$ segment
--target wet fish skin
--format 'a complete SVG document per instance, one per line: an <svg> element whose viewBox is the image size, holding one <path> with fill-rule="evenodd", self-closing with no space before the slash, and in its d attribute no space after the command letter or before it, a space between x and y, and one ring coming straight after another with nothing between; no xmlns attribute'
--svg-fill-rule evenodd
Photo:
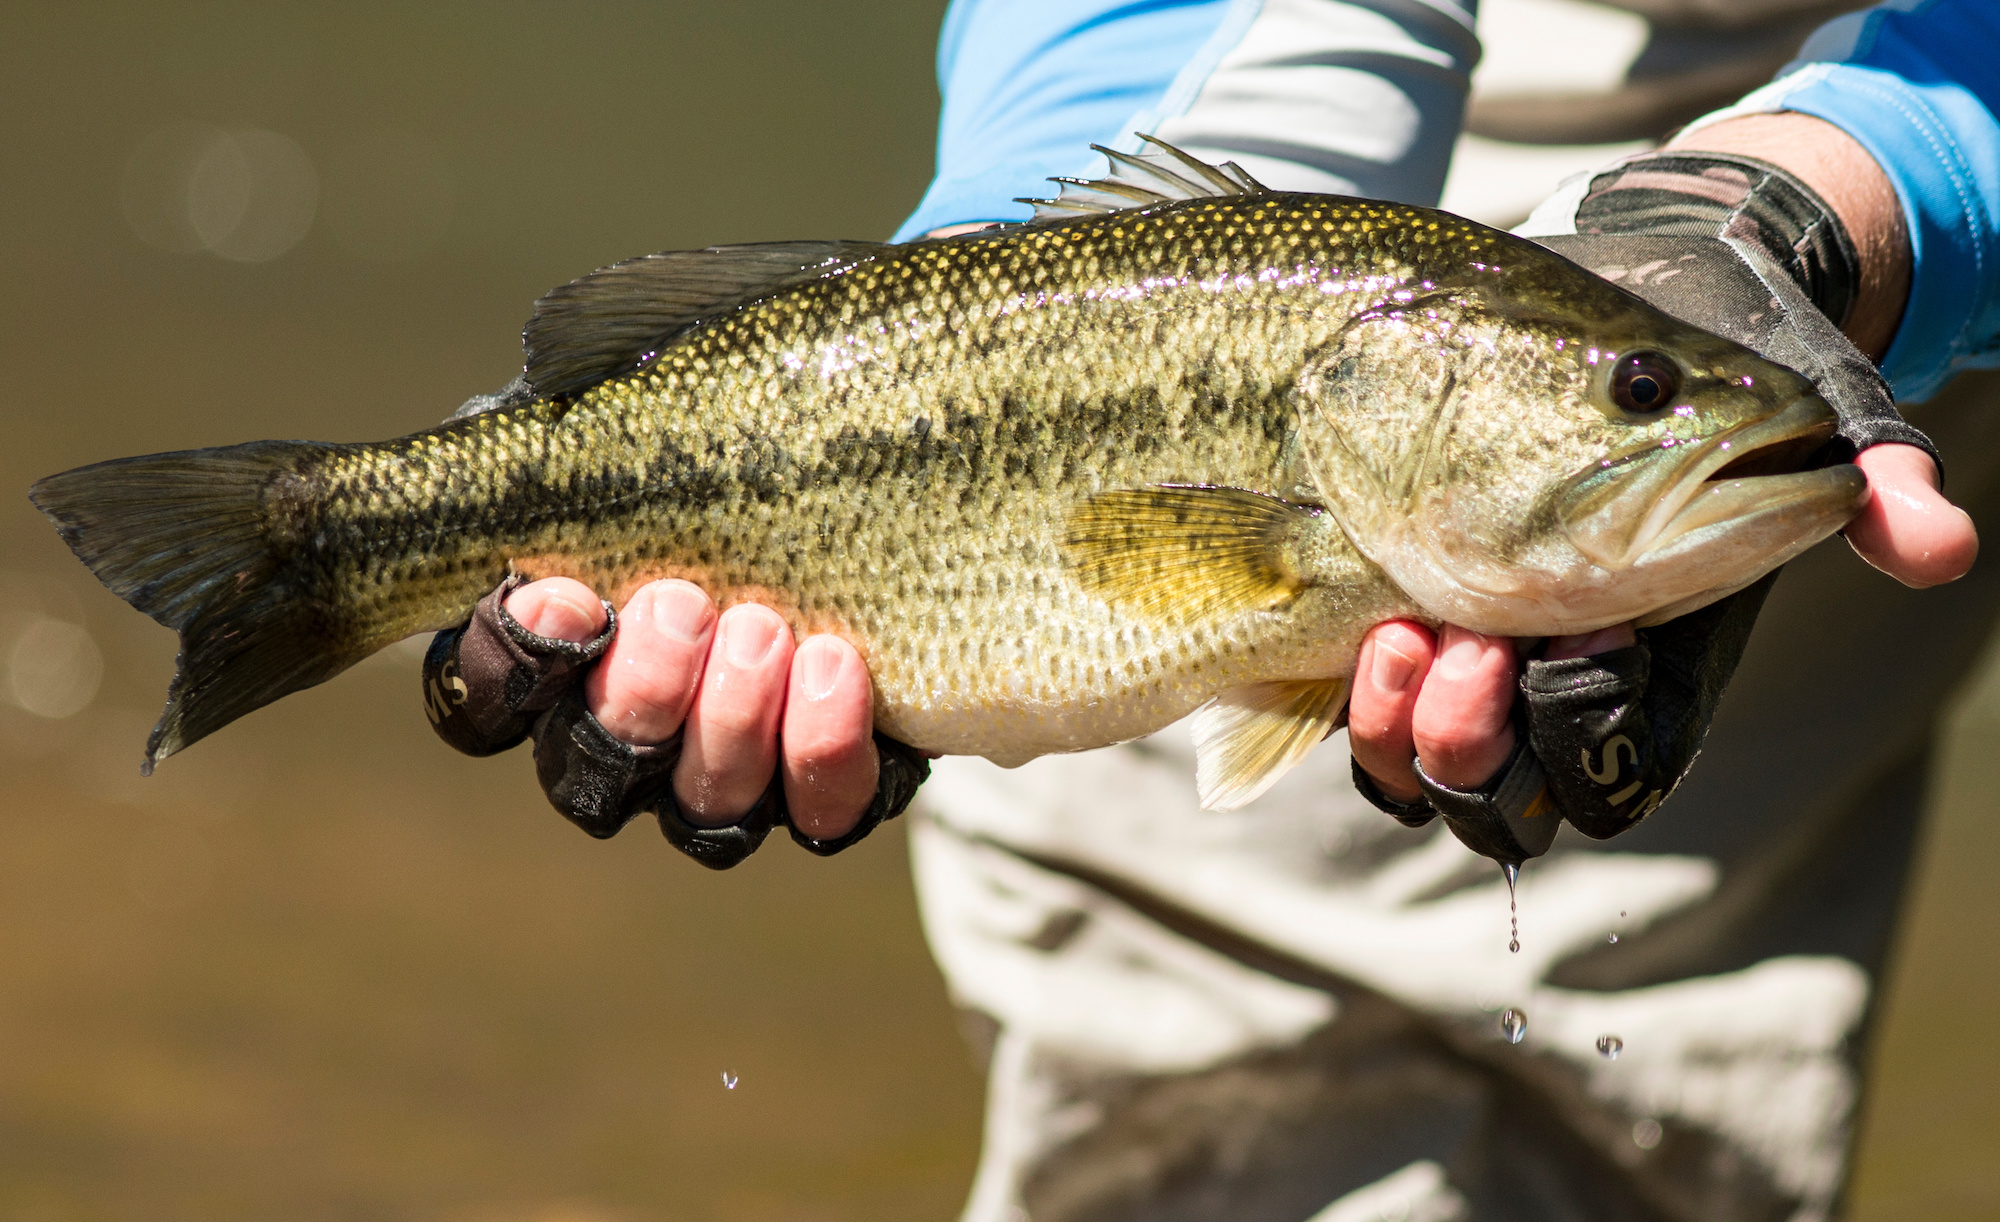
<svg viewBox="0 0 2000 1222"><path fill-rule="evenodd" d="M1311 501L1286 376L1347 312L1296 292L1311 314L1270 306L1268 282L1234 283L1266 255L1223 215L1004 232L886 252L874 263L755 305L716 323L639 374L602 383L566 406L539 404L472 417L385 447L354 447L322 463L315 529L347 563L317 594L382 641L454 624L510 567L526 577L575 576L619 605L640 585L666 575L696 580L726 605L751 600L774 606L801 632L837 632L868 657L883 731L930 749L1019 759L1126 739L1178 718L1219 689L1267 679L1336 674L1368 625L1390 615L1420 613L1355 553L1330 517L1321 519L1313 593L1299 606L1214 626L1159 624L1081 589L1060 549L1067 507L1100 490L1174 484L1283 489ZM1233 282L1202 287L1191 274L1215 247ZM999 710L1022 724L997 736L985 719Z"/></svg>
<svg viewBox="0 0 2000 1222"><path fill-rule="evenodd" d="M161 758L264 702L327 677L396 638L455 625L504 574L575 576L619 605L649 579L694 579L722 603L766 602L801 632L835 632L869 660L879 728L916 746L1011 762L1128 739L1167 724L1223 691L1321 700L1311 726L1332 724L1364 630L1399 615L1535 636L1621 620L1741 586L1844 523L1864 494L1857 472L1786 474L1794 509L1729 536L1726 521L1695 555L1650 569L1643 549L1612 568L1581 554L1574 538L1614 537L1663 505L1660 478L1632 505L1616 483L1692 454L1812 401L1798 376L1673 320L1539 247L1434 210L1322 196L1259 194L1055 221L873 251L829 274L786 285L693 327L644 364L567 396L486 412L381 445L265 444L101 464L40 483L35 498L111 588L183 633L183 667L148 758ZM1637 345L1669 353L1687 373L1683 412L1636 419L1604 401L1604 365ZM1106 518L1107 493L1155 489L1157 538ZM1131 545L1088 560L1079 541L1100 527ZM174 542L208 556L168 566L156 557ZM1587 493L1587 531L1563 512ZM158 514L172 489L180 530ZM194 543L196 519L227 523Z"/></svg>

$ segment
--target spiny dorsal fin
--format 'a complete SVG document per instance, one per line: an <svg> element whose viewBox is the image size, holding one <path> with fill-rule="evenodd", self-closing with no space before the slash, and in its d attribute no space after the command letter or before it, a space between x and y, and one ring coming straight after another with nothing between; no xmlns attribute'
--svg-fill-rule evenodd
<svg viewBox="0 0 2000 1222"><path fill-rule="evenodd" d="M1229 197L1269 193L1267 189L1233 161L1214 167L1163 141L1142 133L1138 138L1159 152L1128 154L1094 144L1090 146L1110 161L1108 177L1097 180L1051 178L1062 187L1057 200L1022 198L1016 201L1034 206L1036 221L1109 213L1187 199Z"/></svg>
<svg viewBox="0 0 2000 1222"><path fill-rule="evenodd" d="M816 241L727 246L646 255L608 266L551 291L537 302L522 335L526 357L524 376L538 398L561 397L630 371L692 326L787 287L844 271L883 251L881 244L853 241Z"/></svg>
<svg viewBox="0 0 2000 1222"><path fill-rule="evenodd" d="M1345 705L1350 682L1347 678L1259 683L1224 691L1195 712L1191 725L1197 756L1197 787L1202 808L1221 811L1237 809L1258 797L1329 734Z"/></svg>
<svg viewBox="0 0 2000 1222"><path fill-rule="evenodd" d="M1183 621L1216 618L1284 605L1306 587L1294 558L1293 537L1321 511L1239 488L1162 485L1106 492L1093 497L1072 509L1062 546L1081 586L1109 602L1124 604L1143 617Z"/></svg>

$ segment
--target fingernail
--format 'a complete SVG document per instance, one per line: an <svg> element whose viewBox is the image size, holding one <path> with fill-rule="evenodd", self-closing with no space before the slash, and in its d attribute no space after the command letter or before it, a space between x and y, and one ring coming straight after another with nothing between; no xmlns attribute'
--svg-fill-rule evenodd
<svg viewBox="0 0 2000 1222"><path fill-rule="evenodd" d="M691 584L676 582L657 589L653 597L652 614L655 627L664 634L684 643L698 643L707 631L714 615L713 604L703 592Z"/></svg>
<svg viewBox="0 0 2000 1222"><path fill-rule="evenodd" d="M784 624L773 615L746 612L724 618L721 629L726 657L735 666L747 668L757 665L769 655Z"/></svg>
<svg viewBox="0 0 2000 1222"><path fill-rule="evenodd" d="M547 638L582 643L595 636L590 613L572 601L558 596L552 596L543 599L533 607L526 618L516 616L516 620L529 632Z"/></svg>
<svg viewBox="0 0 2000 1222"><path fill-rule="evenodd" d="M843 652L829 641L815 639L807 641L801 648L800 681L805 695L811 699L823 699L831 693L844 667L845 658Z"/></svg>
<svg viewBox="0 0 2000 1222"><path fill-rule="evenodd" d="M1374 642L1370 678L1375 688L1388 693L1400 693L1406 689L1415 675L1416 660L1378 639Z"/></svg>
<svg viewBox="0 0 2000 1222"><path fill-rule="evenodd" d="M1439 652L1434 665L1442 672L1443 677L1455 679L1469 675L1477 669L1485 653L1485 642L1479 637L1470 633L1451 631L1449 640Z"/></svg>

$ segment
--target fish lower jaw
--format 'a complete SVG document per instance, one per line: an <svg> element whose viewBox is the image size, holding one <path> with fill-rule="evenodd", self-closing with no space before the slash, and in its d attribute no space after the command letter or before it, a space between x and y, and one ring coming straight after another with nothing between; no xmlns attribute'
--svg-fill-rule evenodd
<svg viewBox="0 0 2000 1222"><path fill-rule="evenodd" d="M1788 496L1791 490L1763 482L1815 474L1801 469L1832 436L1837 422L1833 411L1815 394L1802 395L1766 419L1723 431L1695 444L1680 447L1686 456L1672 461L1672 482L1656 492L1645 492L1646 478L1642 473L1629 495L1642 501L1656 495L1653 505L1628 528L1617 526L1620 511L1615 504L1569 525L1570 540L1596 563L1610 569L1628 568L1697 526L1754 510L1760 495ZM1716 498L1717 489L1724 486L1752 489L1733 500ZM1662 452L1646 458L1651 464L1670 461Z"/></svg>
<svg viewBox="0 0 2000 1222"><path fill-rule="evenodd" d="M1844 464L1802 472L1705 481L1692 492L1654 537L1635 563L1641 563L1698 545L1715 546L1729 536L1759 536L1762 543L1777 543L1784 532L1793 531L1816 542L1844 526L1866 502L1867 479L1856 465Z"/></svg>
<svg viewBox="0 0 2000 1222"><path fill-rule="evenodd" d="M1840 530L1867 501L1867 482L1857 466L1843 465L1799 472L1702 482L1654 534L1649 547L1625 564L1609 568L1575 548L1547 547L1531 561L1505 563L1451 556L1418 541L1414 531L1398 557L1383 568L1428 613L1441 621L1491 635L1534 637L1582 634L1631 620L1645 627L1691 612L1745 587Z"/></svg>
<svg viewBox="0 0 2000 1222"><path fill-rule="evenodd" d="M1842 465L1793 474L1721 482L1688 505L1634 569L1665 574L1687 573L1681 583L1703 586L1674 601L1661 603L1637 621L1644 628L1696 610L1745 587L1841 530L1867 502L1867 483L1858 466Z"/></svg>

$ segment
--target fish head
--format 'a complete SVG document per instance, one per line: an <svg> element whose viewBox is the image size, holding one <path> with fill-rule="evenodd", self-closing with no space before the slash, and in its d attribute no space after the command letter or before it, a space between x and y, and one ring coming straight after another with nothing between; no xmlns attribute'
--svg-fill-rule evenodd
<svg viewBox="0 0 2000 1222"><path fill-rule="evenodd" d="M1509 269L1490 268L1464 283L1416 288L1352 319L1300 379L1302 441L1313 480L1356 546L1432 616L1483 632L1522 636L1585 632L1625 620L1659 623L1735 592L1842 527L1865 503L1868 485L1858 467L1833 460L1836 416L1805 378L1733 342L1677 320L1559 257L1531 246Z"/></svg>

